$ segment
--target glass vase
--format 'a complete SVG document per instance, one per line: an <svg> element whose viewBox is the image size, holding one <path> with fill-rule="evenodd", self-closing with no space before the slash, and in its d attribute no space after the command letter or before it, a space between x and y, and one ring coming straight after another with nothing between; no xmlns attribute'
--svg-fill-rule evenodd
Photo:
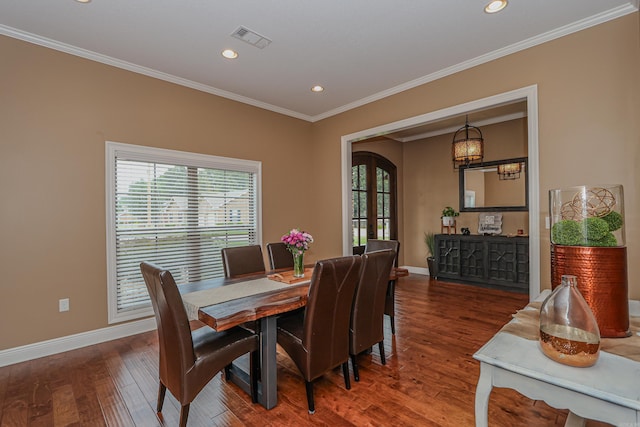
<svg viewBox="0 0 640 427"><path fill-rule="evenodd" d="M599 247L622 247L626 245L625 234L624 207L624 195L622 185L600 185L596 186L580 186L549 190L549 201L551 229L551 243L557 245Z"/></svg>
<svg viewBox="0 0 640 427"><path fill-rule="evenodd" d="M305 277L304 276L304 252L300 252L298 253L294 253L293 256L293 263L294 271L293 276L299 278Z"/></svg>
<svg viewBox="0 0 640 427"><path fill-rule="evenodd" d="M598 359L600 348L600 334L597 322L589 306L578 289L576 276L570 275L562 275L561 283L542 304L540 311L540 345L543 352L546 356L557 362L576 367L586 367L594 365Z"/></svg>

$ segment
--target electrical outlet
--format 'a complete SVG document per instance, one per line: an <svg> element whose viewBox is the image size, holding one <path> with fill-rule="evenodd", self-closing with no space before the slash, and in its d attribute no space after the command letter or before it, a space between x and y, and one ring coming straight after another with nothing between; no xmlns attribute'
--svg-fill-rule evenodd
<svg viewBox="0 0 640 427"><path fill-rule="evenodd" d="M550 219L547 215L545 218L545 228L548 229L550 228Z"/></svg>
<svg viewBox="0 0 640 427"><path fill-rule="evenodd" d="M59 312L64 312L69 311L69 299L67 298L63 299L60 299L59 302Z"/></svg>

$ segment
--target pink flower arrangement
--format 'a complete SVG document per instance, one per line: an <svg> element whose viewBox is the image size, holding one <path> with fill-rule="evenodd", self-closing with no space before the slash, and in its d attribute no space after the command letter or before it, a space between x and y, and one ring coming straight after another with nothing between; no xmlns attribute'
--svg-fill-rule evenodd
<svg viewBox="0 0 640 427"><path fill-rule="evenodd" d="M291 230L288 234L286 234L281 237L281 241L285 244L288 250L294 255L298 254L300 255L309 249L309 245L313 242L313 237L308 233L295 228Z"/></svg>

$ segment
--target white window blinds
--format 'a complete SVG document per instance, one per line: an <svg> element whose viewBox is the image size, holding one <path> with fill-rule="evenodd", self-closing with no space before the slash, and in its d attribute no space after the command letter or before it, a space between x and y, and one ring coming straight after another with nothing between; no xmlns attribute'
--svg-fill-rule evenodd
<svg viewBox="0 0 640 427"><path fill-rule="evenodd" d="M108 201L109 281L109 322L126 320L152 314L149 298L139 267L140 262L149 261L169 270L178 284L194 282L224 276L220 252L221 248L259 243L259 193L260 163L113 143L107 143L108 170L110 187L107 192Z"/></svg>

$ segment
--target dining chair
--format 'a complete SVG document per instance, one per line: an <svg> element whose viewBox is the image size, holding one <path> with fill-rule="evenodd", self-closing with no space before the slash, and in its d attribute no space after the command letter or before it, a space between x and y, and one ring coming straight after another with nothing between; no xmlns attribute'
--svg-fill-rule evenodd
<svg viewBox="0 0 640 427"><path fill-rule="evenodd" d="M180 426L186 426L190 404L215 375L239 357L250 352L250 389L252 401L257 402L257 368L259 364L259 337L239 327L217 332L207 327L203 327L192 331L178 288L170 272L148 262L141 262L140 267L151 301L156 319L159 342L159 388L157 402L157 412L161 413L167 388L180 404Z"/></svg>
<svg viewBox="0 0 640 427"><path fill-rule="evenodd" d="M286 268L289 269L293 269L293 257L291 253L286 247L285 243L281 242L275 243L269 243L266 245L267 249L270 267L271 270L282 269Z"/></svg>
<svg viewBox="0 0 640 427"><path fill-rule="evenodd" d="M259 245L249 245L247 246L231 247L223 248L221 251L225 277L232 278L248 274L265 273L265 266L261 246Z"/></svg>
<svg viewBox="0 0 640 427"><path fill-rule="evenodd" d="M395 240L387 240L369 239L366 244L364 253L367 253L381 250L390 249L395 250L395 256L393 266L398 267L398 256L400 245L399 241ZM389 315L392 333L395 335L395 280L388 280L388 285L385 302L385 307L384 314Z"/></svg>
<svg viewBox="0 0 640 427"><path fill-rule="evenodd" d="M350 388L350 383L348 366L349 354L349 321L355 288L359 279L361 263L361 256L347 256L339 258L318 261L314 268L309 288L307 304L304 310L278 319L277 334L277 341L293 361L301 373L305 382L309 413L313 414L315 410L313 394L313 381L337 366L342 366L346 390Z"/></svg>
<svg viewBox="0 0 640 427"><path fill-rule="evenodd" d="M385 301L389 278L393 264L395 254L391 249L362 254L362 264L360 277L356 289L351 313L349 337L350 354L355 381L359 381L359 374L357 362L358 355L371 348L374 344L378 344L382 365L386 364L384 349L384 329L383 325Z"/></svg>

